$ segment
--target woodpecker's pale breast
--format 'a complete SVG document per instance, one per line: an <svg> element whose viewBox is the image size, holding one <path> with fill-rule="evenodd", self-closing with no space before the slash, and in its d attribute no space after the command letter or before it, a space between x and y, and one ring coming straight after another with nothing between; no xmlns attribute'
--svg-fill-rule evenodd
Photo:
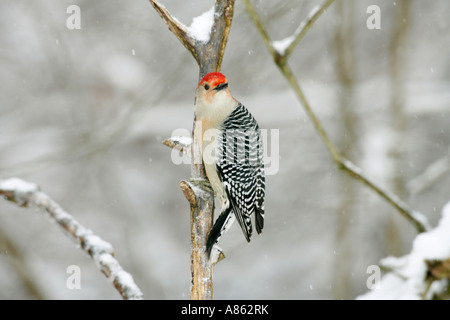
<svg viewBox="0 0 450 320"><path fill-rule="evenodd" d="M236 218L247 240L250 241L252 230L251 216L255 216L255 225L258 234L262 232L264 221L264 210L265 182L262 143L258 124L249 111L231 96L225 77L219 73L212 73L205 76L198 85L195 104L196 128L200 127L202 132L202 156L208 178L221 205L221 212L209 234L207 242L207 252L210 253L213 246Z"/></svg>

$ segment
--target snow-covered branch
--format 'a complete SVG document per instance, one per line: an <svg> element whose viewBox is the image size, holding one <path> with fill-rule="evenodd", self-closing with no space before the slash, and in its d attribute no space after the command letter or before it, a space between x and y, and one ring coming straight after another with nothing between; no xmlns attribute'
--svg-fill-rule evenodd
<svg viewBox="0 0 450 320"><path fill-rule="evenodd" d="M329 137L319 118L316 115L304 93L293 71L288 64L288 59L293 50L301 41L317 20L335 0L327 0L320 6L313 9L306 20L300 24L293 36L281 42L273 42L250 0L244 0L247 12L261 36L275 63L291 86L300 101L331 156L337 167L347 173L358 181L364 184L384 199L409 221L412 223L418 232L423 232L427 229L428 223L426 217L419 213L413 210L404 202L399 198L375 183L370 179L364 175L363 171L340 153Z"/></svg>
<svg viewBox="0 0 450 320"><path fill-rule="evenodd" d="M389 271L375 287L372 291L358 297L360 299L429 299L448 294L448 290L450 275L450 201L443 210L441 219L437 227L429 231L417 235L413 242L411 253L402 257L389 257L382 260L380 265Z"/></svg>
<svg viewBox="0 0 450 320"><path fill-rule="evenodd" d="M172 137L163 141L162 143L170 148L175 149L179 151L187 154L191 154L192 137L177 136L176 137Z"/></svg>
<svg viewBox="0 0 450 320"><path fill-rule="evenodd" d="M295 48L301 41L314 24L319 17L332 5L335 0L326 0L323 4L315 6L313 8L309 13L306 19L301 22L293 34L281 40L274 41L271 39L250 0L244 0L244 2L246 9L255 25L262 37L268 49L276 61L281 60L287 60Z"/></svg>
<svg viewBox="0 0 450 320"><path fill-rule="evenodd" d="M111 244L103 240L88 229L84 227L47 195L40 191L39 187L35 184L27 182L17 178L13 178L5 180L0 180L0 194L7 200L16 203L20 206L25 207L34 207L44 212L62 229L65 234L93 259L100 270L114 286L124 299L142 299L143 295L130 274L123 270L119 263L114 257L114 252Z"/></svg>
<svg viewBox="0 0 450 320"><path fill-rule="evenodd" d="M315 22L327 9L335 0L327 0L321 5L317 5L312 8L308 15L306 19L302 21L298 27L292 35L282 40L272 41L272 45L276 52L281 56L288 58L291 54L295 48L301 41Z"/></svg>
<svg viewBox="0 0 450 320"><path fill-rule="evenodd" d="M149 0L152 5L169 28L196 60L200 67L200 77L211 71L219 71L222 61L223 56L231 25L232 18L234 10L234 0L216 0L215 5L209 10L194 18L190 26L188 27L171 14L165 7L156 0ZM212 58L211 53L217 53L216 57Z"/></svg>

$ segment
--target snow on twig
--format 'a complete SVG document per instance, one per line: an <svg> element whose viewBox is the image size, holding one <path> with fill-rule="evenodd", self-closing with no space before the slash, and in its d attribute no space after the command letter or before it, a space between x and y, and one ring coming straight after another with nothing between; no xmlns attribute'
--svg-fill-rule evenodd
<svg viewBox="0 0 450 320"><path fill-rule="evenodd" d="M93 259L100 270L114 286L125 300L132 299L134 300L143 299L143 295L130 274L123 270L119 263L114 257L114 252L111 244L103 240L88 229L84 227L47 195L39 190L39 187L35 184L27 182L17 178L12 178L5 180L0 180L0 195L2 195L9 201L14 202L23 207L34 207L48 214L49 218L57 224L69 238L73 240L84 251Z"/></svg>
<svg viewBox="0 0 450 320"><path fill-rule="evenodd" d="M215 10L214 6L210 9L199 16L193 18L191 25L189 27L181 22L167 10L164 5L155 0L150 0L151 3L163 19L168 25L171 30L176 34L179 39L189 43L189 46L195 46L196 41L197 42L205 43L209 42L212 29L214 24Z"/></svg>
<svg viewBox="0 0 450 320"><path fill-rule="evenodd" d="M212 28L214 23L214 15L215 11L214 6L210 9L199 16L194 18L190 27L187 28L191 36L198 41L206 43L209 42Z"/></svg>
<svg viewBox="0 0 450 320"><path fill-rule="evenodd" d="M429 299L446 293L450 274L450 202L443 208L442 217L437 227L429 231L417 235L413 242L412 250L409 254L402 257L389 257L382 260L381 265L390 270L381 280L379 284L371 291L358 297L358 299Z"/></svg>
<svg viewBox="0 0 450 320"><path fill-rule="evenodd" d="M177 137L172 137L163 141L162 143L167 146L173 149L176 149L180 151L185 153L190 154L190 151L192 143L193 142L191 137L179 136L175 136Z"/></svg>
<svg viewBox="0 0 450 320"><path fill-rule="evenodd" d="M315 22L321 15L335 0L327 0L321 5L317 5L312 8L309 13L305 20L303 20L292 35L281 40L270 42L273 48L280 56L284 56L286 57L290 55L295 47L303 38Z"/></svg>
<svg viewBox="0 0 450 320"><path fill-rule="evenodd" d="M293 35L290 36L285 38L281 40L272 41L272 46L280 56L284 56L286 51L288 47L290 47L294 40L295 40L295 36Z"/></svg>
<svg viewBox="0 0 450 320"><path fill-rule="evenodd" d="M200 78L210 72L216 71L220 70L234 12L234 0L216 0L214 6L209 10L194 18L190 26L188 27L175 18L167 9L156 0L149 0L151 4L172 32L193 56L200 68Z"/></svg>

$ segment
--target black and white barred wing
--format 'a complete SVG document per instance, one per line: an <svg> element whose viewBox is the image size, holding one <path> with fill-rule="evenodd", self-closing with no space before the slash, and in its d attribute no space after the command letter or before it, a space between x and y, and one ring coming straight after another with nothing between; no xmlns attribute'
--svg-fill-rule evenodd
<svg viewBox="0 0 450 320"><path fill-rule="evenodd" d="M247 241L250 241L252 230L251 215L255 214L255 226L258 234L261 234L264 224L264 208L265 182L262 141L259 127L256 121L250 113L243 105L239 105L230 115L223 124L221 138L223 140L218 142L218 152L219 158L217 164L217 171L219 176L222 181L229 200L231 209L240 225Z"/></svg>

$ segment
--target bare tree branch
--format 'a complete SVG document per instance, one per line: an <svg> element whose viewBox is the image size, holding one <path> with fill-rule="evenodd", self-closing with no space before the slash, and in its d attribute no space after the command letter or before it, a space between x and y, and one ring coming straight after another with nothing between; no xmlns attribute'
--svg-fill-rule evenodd
<svg viewBox="0 0 450 320"><path fill-rule="evenodd" d="M197 62L198 58L195 48L195 40L190 34L185 26L170 14L170 12L162 5L157 1L150 0L150 2L161 17L168 26L170 31L176 36L189 52L191 52Z"/></svg>
<svg viewBox="0 0 450 320"><path fill-rule="evenodd" d="M110 243L106 242L96 235L90 230L84 227L47 195L39 190L37 185L16 178L12 178L7 180L0 180L0 195L4 196L6 200L13 202L23 207L34 207L48 214L49 218L53 221L63 230L65 234L93 259L100 270L114 286L123 298L137 300L144 299L140 290L136 285L131 275L122 269L119 263L114 257L114 252Z"/></svg>
<svg viewBox="0 0 450 320"><path fill-rule="evenodd" d="M263 39L276 64L297 95L305 110L335 163L340 170L342 170L374 191L396 209L403 216L412 223L418 232L424 232L428 226L427 219L419 213L414 211L404 202L393 194L385 190L363 174L362 170L344 157L340 153L332 142L313 110L292 70L287 63L288 58L295 46L297 46L319 17L335 0L327 0L319 7L314 8L312 12L308 17L306 21L301 24L296 35L292 36L292 42L287 45L285 43L286 50L277 49L274 44L264 26L258 14L254 8L250 0L243 0L250 17Z"/></svg>

